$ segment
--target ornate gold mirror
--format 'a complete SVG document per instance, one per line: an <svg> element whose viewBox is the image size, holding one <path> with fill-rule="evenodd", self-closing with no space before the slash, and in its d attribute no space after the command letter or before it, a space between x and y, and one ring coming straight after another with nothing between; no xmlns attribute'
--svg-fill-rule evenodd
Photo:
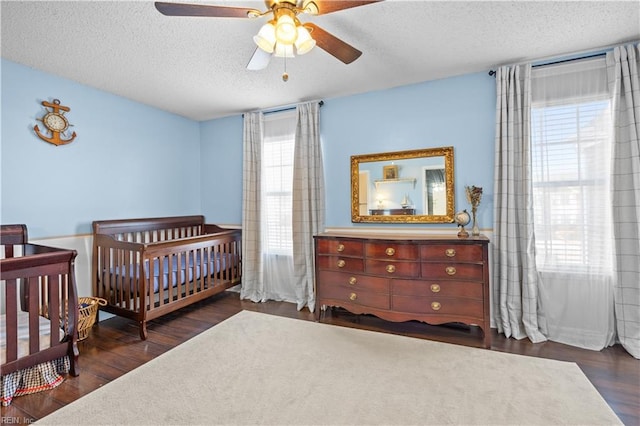
<svg viewBox="0 0 640 426"><path fill-rule="evenodd" d="M444 147L416 150L351 156L351 210L352 222L405 223L449 223L454 221L454 178L453 147Z"/></svg>

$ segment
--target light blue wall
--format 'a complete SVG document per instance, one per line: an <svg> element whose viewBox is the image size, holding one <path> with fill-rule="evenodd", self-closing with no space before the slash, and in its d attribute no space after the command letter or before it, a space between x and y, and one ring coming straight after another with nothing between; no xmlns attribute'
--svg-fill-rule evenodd
<svg viewBox="0 0 640 426"><path fill-rule="evenodd" d="M455 202L457 211L469 207L464 192L464 185L474 185L483 187L486 193L477 219L481 227L491 227L492 218L493 154L495 127L495 79L485 73L477 73L343 98L328 100L321 110L321 130L324 149L327 195L327 226L338 227L357 226L361 227L372 226L365 224L352 224L350 213L350 156L364 154L450 146L454 146ZM419 227L452 226L427 224L414 226Z"/></svg>
<svg viewBox="0 0 640 426"><path fill-rule="evenodd" d="M472 185L483 187L484 195L478 213L478 221L481 228L492 228L493 213L493 179L495 120L495 78L483 72L342 98L327 99L320 111L321 134L325 170L327 215L325 224L329 227L350 227L385 226L378 224L352 224L350 213L350 159L352 155L448 146L454 146L456 210L470 209L465 196L464 187ZM240 176L242 141L242 123L241 116L205 122L202 127L203 147L203 171L205 162L211 161L216 165L211 168L223 176ZM216 191L203 192L203 213L208 217L224 217L233 223L241 223L241 179L228 179L224 185L225 200L216 200ZM450 227L453 225L423 224L414 227Z"/></svg>
<svg viewBox="0 0 640 426"><path fill-rule="evenodd" d="M200 149L202 177L202 210L209 223L240 225L242 220L242 167L243 123L242 116L234 116L201 123L201 145Z"/></svg>
<svg viewBox="0 0 640 426"><path fill-rule="evenodd" d="M1 196L0 219L2 223L27 223L32 238L90 233L91 221L98 219L196 214L204 214L210 223L240 224L242 219L242 116L234 116L199 123L64 79L4 60L2 66L0 180ZM469 208L464 193L464 185L482 186L485 192L478 216L480 227L492 227L493 152L495 117L495 81L484 72L341 98L327 99L321 110L321 137L323 146L327 193L327 227L363 227L384 225L352 224L350 218L350 155L435 147L454 146L455 160L456 209ZM39 102L56 98L72 109L67 115L79 136L72 144L57 147L39 140L32 131L44 109ZM414 227L452 227L426 224Z"/></svg>
<svg viewBox="0 0 640 426"><path fill-rule="evenodd" d="M2 59L1 112L1 193L0 222L5 223L26 223L31 238L91 233L91 221L98 219L159 216L200 213L200 127L199 123ZM32 129L36 123L43 132L44 126L35 119L43 116L42 100L51 102L55 97L72 110L66 114L78 136L71 144L56 147L39 139Z"/></svg>

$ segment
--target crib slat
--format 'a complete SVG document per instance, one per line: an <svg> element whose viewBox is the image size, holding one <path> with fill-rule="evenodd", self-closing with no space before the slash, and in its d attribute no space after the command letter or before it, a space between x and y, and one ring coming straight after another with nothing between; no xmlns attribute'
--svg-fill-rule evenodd
<svg viewBox="0 0 640 426"><path fill-rule="evenodd" d="M6 283L5 291L6 297L5 299L6 303L5 313L6 317L6 331L7 335L6 350L6 362L17 360L17 308L17 279L8 279Z"/></svg>
<svg viewBox="0 0 640 426"><path fill-rule="evenodd" d="M203 247L196 252L196 256L200 256L201 261L200 262L200 278L197 283L197 287L194 287L194 293L201 291L205 289L205 281L211 270L207 263L210 263L211 258L207 256L206 250L207 249ZM207 264L207 268L205 270L205 264Z"/></svg>
<svg viewBox="0 0 640 426"><path fill-rule="evenodd" d="M38 309L40 304L39 301L39 277L28 277L28 287L27 291L28 297L28 306L29 318L28 322L29 332L29 353L33 354L39 351L40 342L39 341L39 320Z"/></svg>
<svg viewBox="0 0 640 426"><path fill-rule="evenodd" d="M64 311L68 309L68 303L63 303L68 300L68 296L62 296L63 304L60 305L61 296L59 291L60 287L59 275L51 276L47 286L48 290L47 295L48 317L50 320L50 346L54 346L58 341L57 337L60 326L60 316L67 318L68 314Z"/></svg>
<svg viewBox="0 0 640 426"><path fill-rule="evenodd" d="M182 276L183 272L182 267L182 261L187 262L186 257L184 252L180 252L174 255L176 260L175 269L170 276L175 280L171 284L171 289L175 289L175 293L173 292L170 293L172 301L178 300L181 296L183 289L183 281ZM185 276L187 271L185 262ZM174 267L172 264L172 268Z"/></svg>

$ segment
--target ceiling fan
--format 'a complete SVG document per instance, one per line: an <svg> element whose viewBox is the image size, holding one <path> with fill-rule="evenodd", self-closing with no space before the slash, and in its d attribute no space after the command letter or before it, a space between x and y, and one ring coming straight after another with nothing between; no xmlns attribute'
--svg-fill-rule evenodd
<svg viewBox="0 0 640 426"><path fill-rule="evenodd" d="M272 56L288 58L307 53L316 45L344 63L349 64L361 56L362 52L314 24L310 22L301 23L298 19L299 14L321 15L378 2L384 0L264 0L267 10L263 12L252 8L161 2L155 2L156 9L161 13L168 16L211 17L245 18L256 19L271 14L271 18L253 38L258 47L255 51L247 66L248 70L257 70L265 68L268 64Z"/></svg>

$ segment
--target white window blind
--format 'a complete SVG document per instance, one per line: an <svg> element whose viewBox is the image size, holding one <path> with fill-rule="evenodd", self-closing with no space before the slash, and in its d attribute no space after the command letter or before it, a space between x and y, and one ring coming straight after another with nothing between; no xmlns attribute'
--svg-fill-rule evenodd
<svg viewBox="0 0 640 426"><path fill-rule="evenodd" d="M290 114L279 117L268 117L271 119L265 121L265 133L263 149L263 165L262 172L264 213L266 226L264 238L266 252L271 254L292 255L292 200L295 121L291 122Z"/></svg>
<svg viewBox="0 0 640 426"><path fill-rule="evenodd" d="M536 263L539 270L548 272L595 273L607 274L612 270L609 187L611 142L610 102L606 93L606 78L602 67L602 73L597 73L598 67L588 63L585 71L584 64L573 64L568 66L543 71L533 75L532 85L531 139L533 202L535 235ZM592 83L580 84L580 78L588 78ZM577 88L580 92L572 91L570 86Z"/></svg>

